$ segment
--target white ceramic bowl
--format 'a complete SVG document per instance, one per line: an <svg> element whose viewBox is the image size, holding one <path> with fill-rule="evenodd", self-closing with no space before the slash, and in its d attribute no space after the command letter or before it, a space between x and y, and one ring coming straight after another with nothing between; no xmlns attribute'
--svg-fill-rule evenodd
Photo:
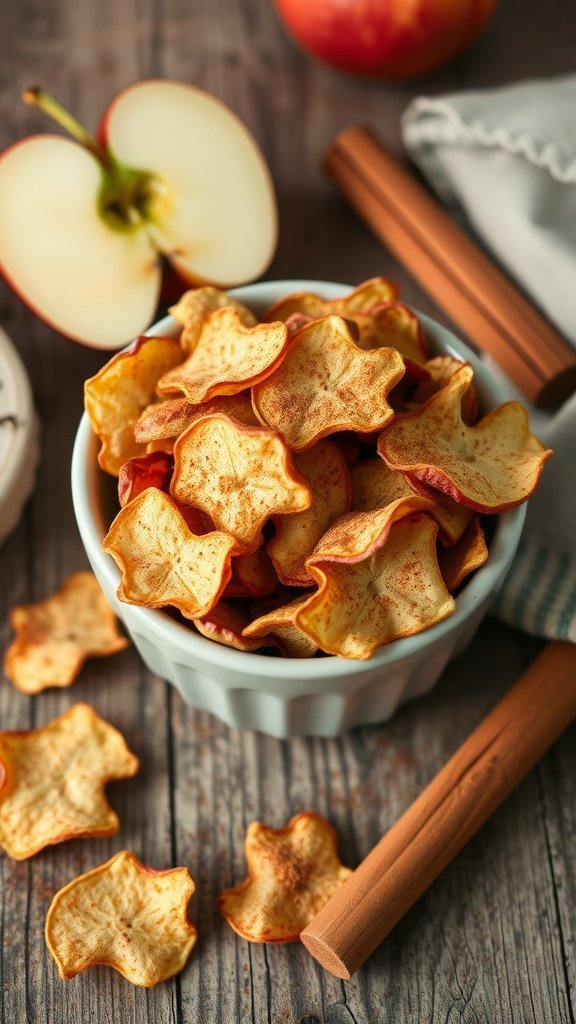
<svg viewBox="0 0 576 1024"><path fill-rule="evenodd" d="M151 671L176 685L186 703L210 711L232 727L257 730L282 738L304 735L334 736L354 726L382 721L390 717L402 702L427 692L437 681L447 662L467 645L503 579L517 547L525 515L524 505L498 516L487 561L458 596L456 613L425 631L383 647L368 661L345 660L334 656L306 660L279 658L229 649L201 636L163 612L124 604L115 595L121 577L114 561L100 549L114 510L105 506L110 481L97 465L98 443L84 414L77 433L72 462L72 492L78 526L90 562L104 592ZM448 353L472 363L482 410L486 411L505 400L502 390L470 350L439 324L422 314L421 318L432 351ZM350 290L350 286L314 281L291 280L246 286L231 293L258 313L286 294L307 289L331 299ZM147 331L151 335L177 334L179 327L169 316Z"/></svg>

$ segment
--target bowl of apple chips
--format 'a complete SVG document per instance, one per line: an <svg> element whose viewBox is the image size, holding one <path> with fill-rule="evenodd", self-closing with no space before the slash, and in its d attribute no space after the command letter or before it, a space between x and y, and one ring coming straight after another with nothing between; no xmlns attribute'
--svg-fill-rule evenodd
<svg viewBox="0 0 576 1024"><path fill-rule="evenodd" d="M401 702L430 690L448 661L468 643L509 567L521 533L527 497L534 491L549 453L530 432L526 410L516 402L505 402L501 389L471 351L442 326L401 303L393 283L377 277L355 288L315 281L270 282L240 288L227 295L210 286L187 291L166 317L85 383L86 412L78 429L72 468L73 497L79 529L94 573L150 670L175 684L188 703L212 712L234 727L256 729L278 736L335 735L355 725L387 719Z"/></svg>

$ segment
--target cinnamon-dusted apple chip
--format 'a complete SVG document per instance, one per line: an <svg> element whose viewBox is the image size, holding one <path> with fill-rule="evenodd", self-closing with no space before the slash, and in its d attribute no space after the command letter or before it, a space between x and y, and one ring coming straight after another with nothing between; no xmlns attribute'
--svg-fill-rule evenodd
<svg viewBox="0 0 576 1024"><path fill-rule="evenodd" d="M168 453L161 451L154 451L143 456L131 459L124 463L120 470L118 480L118 496L119 504L123 507L136 497L144 490L149 487L155 487L165 491L169 482L173 466L173 459Z"/></svg>
<svg viewBox="0 0 576 1024"><path fill-rule="evenodd" d="M420 381L415 388L411 397L411 404L414 411L447 384L454 373L460 370L465 363L449 355L435 357L426 361L424 365L429 375L427 380ZM478 398L476 390L472 382L462 397L462 419L466 424L471 425L477 420L478 412Z"/></svg>
<svg viewBox="0 0 576 1024"><path fill-rule="evenodd" d="M427 345L420 321L416 315L403 304L396 302L384 302L372 308L370 312L354 313L353 320L357 327L359 335L356 344L363 349L378 347L394 347L406 358L411 360L417 365L427 358Z"/></svg>
<svg viewBox="0 0 576 1024"><path fill-rule="evenodd" d="M158 383L158 391L164 394L172 392L182 393L189 402L203 403L219 395L233 395L267 377L281 362L288 343L288 334L285 325L281 322L262 324L252 327L245 327L241 322L236 311L229 308L223 308L211 314L205 322L192 352L182 364L167 372Z"/></svg>
<svg viewBox="0 0 576 1024"><path fill-rule="evenodd" d="M446 386L426 403L419 412L404 415L381 434L377 450L391 468L402 470L447 494L459 503L480 512L495 513L514 507L527 499L536 487L545 462L551 455L530 432L527 413L518 402L508 402L490 413L471 428L462 421L461 402L471 382L472 369L466 364L453 374Z"/></svg>
<svg viewBox="0 0 576 1024"><path fill-rule="evenodd" d="M368 543L364 557L353 554L354 545L344 543L339 556L334 543L327 544L328 554L319 549L306 563L319 585L318 591L302 605L295 617L295 624L304 630L325 652L349 658L367 659L381 646L394 640L420 632L451 614L455 608L455 602L448 592L439 570L436 552L437 524L424 513L397 520L389 526L384 544ZM359 513L365 517L379 513Z"/></svg>
<svg viewBox="0 0 576 1024"><path fill-rule="evenodd" d="M197 931L187 918L187 906L196 888L187 868L180 867L161 871L142 865L132 853L122 850L105 863L76 878L55 895L47 915L45 933L47 946L56 963L61 979L70 979L91 966L104 965L115 969L132 984L149 988L172 977L183 969L196 942Z"/></svg>
<svg viewBox="0 0 576 1024"><path fill-rule="evenodd" d="M194 620L194 624L199 632L204 636L225 646L244 651L254 651L264 646L279 646L273 639L269 642L258 638L251 639L243 635L243 631L249 624L249 618L235 607L225 601L220 601L206 616Z"/></svg>
<svg viewBox="0 0 576 1024"><path fill-rule="evenodd" d="M384 507L399 498L413 496L415 491L406 476L398 471L392 470L379 458L362 460L351 468L352 494L352 510L357 511L369 511Z"/></svg>
<svg viewBox="0 0 576 1024"><path fill-rule="evenodd" d="M455 591L466 577L484 564L489 554L486 544L483 530L478 516L474 515L464 533L455 545L449 548L439 549L438 556L440 570L447 588L451 592Z"/></svg>
<svg viewBox="0 0 576 1024"><path fill-rule="evenodd" d="M232 928L242 937L254 942L287 942L297 940L301 932L352 872L341 864L338 855L335 831L325 819L311 811L297 814L284 828L273 829L256 822L250 824L247 831L245 849L249 877L244 883L222 892L218 901L219 909Z"/></svg>
<svg viewBox="0 0 576 1024"><path fill-rule="evenodd" d="M333 315L306 325L294 338L282 363L270 377L253 387L252 396L254 411L262 423L280 431L290 449L303 450L328 434L342 430L373 431L381 429L392 421L393 412L386 399L387 394L405 372L404 362L396 349L384 348L362 351L355 345L344 319Z"/></svg>
<svg viewBox="0 0 576 1024"><path fill-rule="evenodd" d="M129 642L118 630L116 618L105 598L95 577L90 571L75 573L65 581L57 593L37 603L14 607L9 614L16 637L5 653L4 672L18 689L27 693L37 693L49 687L65 687L72 683L88 658L108 656L126 648Z"/></svg>
<svg viewBox="0 0 576 1024"><path fill-rule="evenodd" d="M117 477L121 466L129 459L145 453L145 448L134 439L134 427L143 410L149 406L154 398L158 381L168 371L182 361L183 355L177 339L141 336L130 351L118 353L93 377L86 381L84 386L85 408L94 430L101 441L101 447L98 457L99 465L108 473Z"/></svg>
<svg viewBox="0 0 576 1024"><path fill-rule="evenodd" d="M184 328L181 335L180 341L183 351L188 355L194 350L204 323L208 316L215 311L223 307L230 307L235 310L242 324L246 326L253 326L257 323L257 319L251 311L237 300L213 286L205 286L188 291L182 295L177 304L169 308L169 312Z"/></svg>
<svg viewBox="0 0 576 1024"><path fill-rule="evenodd" d="M312 657L318 649L317 644L313 641L299 628L295 624L295 617L299 609L308 598L304 597L293 601L288 604L265 613L244 627L243 636L249 638L257 638L278 639L288 657L301 658Z"/></svg>
<svg viewBox="0 0 576 1024"><path fill-rule="evenodd" d="M211 516L218 529L223 530L235 537L243 553L249 553L259 547L261 530L267 519L274 514L298 512L310 506L312 499L310 488L294 469L289 451L278 434L273 431L239 424L218 413L197 421L178 439L174 449L175 465L171 488L173 496L180 502L203 509Z"/></svg>
<svg viewBox="0 0 576 1024"><path fill-rule="evenodd" d="M44 727L26 731L0 733L0 846L14 859L26 859L47 846L74 838L92 838L114 835L119 829L118 817L106 800L103 789L109 780L132 777L139 768L138 759L129 751L121 734L86 705L78 704Z"/></svg>
<svg viewBox="0 0 576 1024"><path fill-rule="evenodd" d="M226 533L216 531L200 535L193 534L173 500L157 488L148 488L118 513L103 543L103 549L115 559L122 573L122 579L117 592L119 599L125 602L151 608L174 606L187 618L197 618L208 613L218 600L231 576L231 554L235 545L234 539Z"/></svg>
<svg viewBox="0 0 576 1024"><path fill-rule="evenodd" d="M269 308L263 315L264 321L286 320L295 313L301 313L313 319L323 318L332 314L337 314L345 318L359 312L365 312L382 303L397 299L398 289L394 283L382 277L375 277L364 282L347 295L336 299L324 299L312 293L304 292L295 293L280 300Z"/></svg>
<svg viewBox="0 0 576 1024"><path fill-rule="evenodd" d="M450 547L458 542L467 528L474 515L474 510L457 502L447 494L426 484L415 476L405 473L405 478L415 492L432 500L433 505L429 512L430 516L435 519L439 527L439 541L443 547Z"/></svg>
<svg viewBox="0 0 576 1024"><path fill-rule="evenodd" d="M258 421L252 409L249 393L240 393L232 396L219 396L206 403L196 404L190 402L185 398L169 398L157 403L145 410L135 426L134 432L136 440L143 443L166 439L174 440L195 421L207 415L220 412L240 422L257 425Z"/></svg>
<svg viewBox="0 0 576 1024"><path fill-rule="evenodd" d="M295 468L309 485L312 493L312 503L308 509L295 514L274 517L276 532L267 549L280 581L289 586L311 586L313 581L305 566L305 561L329 526L338 518L349 511L351 498L351 488L350 475L343 455L335 445L324 439L311 448L294 457Z"/></svg>
<svg viewBox="0 0 576 1024"><path fill-rule="evenodd" d="M352 562L362 561L374 554L386 543L390 529L395 522L419 512L430 512L433 506L433 501L413 493L396 499L382 508L363 512L352 512L339 518L319 541L314 551L307 559L307 566L314 565L317 560L322 561ZM317 574L311 569L312 577L317 581Z"/></svg>

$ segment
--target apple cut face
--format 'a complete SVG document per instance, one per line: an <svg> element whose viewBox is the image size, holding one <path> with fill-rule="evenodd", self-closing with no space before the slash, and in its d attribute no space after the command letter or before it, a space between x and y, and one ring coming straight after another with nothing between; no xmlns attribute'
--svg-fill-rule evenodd
<svg viewBox="0 0 576 1024"><path fill-rule="evenodd" d="M277 242L277 218L274 191L269 173L259 148L240 120L222 103L211 95L186 84L163 81L146 81L130 87L119 94L109 108L101 127L100 137L112 153L125 165L157 174L167 188L166 206L149 231L158 248L184 278L194 284L210 282L226 287L259 277L271 260Z"/></svg>
<svg viewBox="0 0 576 1024"><path fill-rule="evenodd" d="M114 232L100 218L97 206L102 170L94 156L75 142L57 136L45 135L24 140L7 150L0 159L0 249L3 273L25 302L60 332L72 338L102 349L116 349L129 341L151 321L157 304L161 281L161 271L154 245L145 232Z"/></svg>

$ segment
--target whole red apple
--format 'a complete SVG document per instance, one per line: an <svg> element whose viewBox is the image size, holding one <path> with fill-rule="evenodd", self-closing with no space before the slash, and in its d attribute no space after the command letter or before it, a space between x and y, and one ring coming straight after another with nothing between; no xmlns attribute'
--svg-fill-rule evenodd
<svg viewBox="0 0 576 1024"><path fill-rule="evenodd" d="M399 79L422 75L445 64L465 48L480 31L494 10L497 0L275 0L279 12L289 30L304 49L327 63L346 71L392 79Z"/></svg>

